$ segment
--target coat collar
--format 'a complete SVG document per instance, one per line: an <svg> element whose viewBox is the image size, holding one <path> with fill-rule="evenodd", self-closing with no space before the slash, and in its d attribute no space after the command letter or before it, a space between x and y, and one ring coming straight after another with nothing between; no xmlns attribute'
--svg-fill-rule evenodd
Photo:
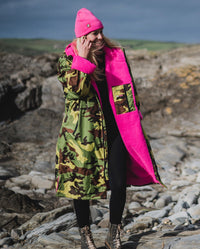
<svg viewBox="0 0 200 249"><path fill-rule="evenodd" d="M77 55L78 55L78 52L76 46L76 41L74 41L68 45L65 49L65 52L67 56L72 55L72 56Z"/></svg>

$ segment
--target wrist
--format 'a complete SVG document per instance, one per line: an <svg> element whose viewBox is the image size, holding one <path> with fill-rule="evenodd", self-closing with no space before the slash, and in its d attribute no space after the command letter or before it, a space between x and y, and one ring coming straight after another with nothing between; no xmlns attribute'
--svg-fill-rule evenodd
<svg viewBox="0 0 200 249"><path fill-rule="evenodd" d="M86 59L88 58L88 54L84 53L78 53L79 56Z"/></svg>

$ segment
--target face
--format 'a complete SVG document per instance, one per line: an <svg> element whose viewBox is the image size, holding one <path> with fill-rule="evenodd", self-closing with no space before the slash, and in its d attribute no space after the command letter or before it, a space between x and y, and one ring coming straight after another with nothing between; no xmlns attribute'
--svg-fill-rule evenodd
<svg viewBox="0 0 200 249"><path fill-rule="evenodd" d="M90 42L94 43L98 41L102 41L103 39L103 31L102 29L98 29L98 30L93 31L86 35L88 41L92 41Z"/></svg>

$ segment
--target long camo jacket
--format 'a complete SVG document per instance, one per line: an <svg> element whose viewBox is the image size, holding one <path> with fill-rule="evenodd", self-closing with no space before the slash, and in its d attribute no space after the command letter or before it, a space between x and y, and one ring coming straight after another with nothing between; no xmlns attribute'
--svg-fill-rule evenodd
<svg viewBox="0 0 200 249"><path fill-rule="evenodd" d="M71 68L72 60L72 56L68 56L64 53L60 58L58 64L58 78L63 86L65 101L65 113L57 142L56 153L56 183L57 195L74 199L81 199L86 200L91 199L106 198L106 193L108 177L107 146L105 122L100 103L95 91L91 84L89 75Z"/></svg>
<svg viewBox="0 0 200 249"><path fill-rule="evenodd" d="M104 117L101 106L99 94L95 82L91 81L90 74L95 66L87 60L79 56L75 56L72 44L66 48L65 52L60 58L58 64L58 78L63 86L65 101L65 113L58 138L56 150L56 185L57 195L74 199L81 199L86 200L102 198L106 198L106 192L108 185L108 164L107 137ZM127 163L127 185L142 185L154 183L161 183L154 157L149 142L140 122L141 116L139 109L139 102L137 93L125 55L121 49L112 49L105 47L105 69L110 102L119 130L128 152Z"/></svg>

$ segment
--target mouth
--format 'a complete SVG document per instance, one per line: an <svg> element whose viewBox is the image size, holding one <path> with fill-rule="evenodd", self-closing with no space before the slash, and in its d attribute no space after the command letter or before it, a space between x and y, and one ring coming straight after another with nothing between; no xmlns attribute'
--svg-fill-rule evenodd
<svg viewBox="0 0 200 249"><path fill-rule="evenodd" d="M103 39L101 40L95 40L92 45L97 48L101 48L104 47L105 43Z"/></svg>

